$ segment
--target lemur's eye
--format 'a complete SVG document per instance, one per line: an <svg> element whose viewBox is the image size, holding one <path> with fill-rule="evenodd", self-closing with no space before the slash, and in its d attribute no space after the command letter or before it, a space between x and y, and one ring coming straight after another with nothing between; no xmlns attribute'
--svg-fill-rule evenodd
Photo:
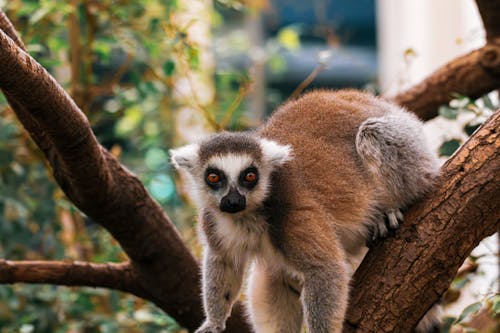
<svg viewBox="0 0 500 333"><path fill-rule="evenodd" d="M244 178L246 182L252 182L256 181L257 177L257 174L255 172L251 171L249 172L247 172Z"/></svg>
<svg viewBox="0 0 500 333"><path fill-rule="evenodd" d="M259 179L259 175L258 170L254 167L252 166L240 173L239 180L240 185L250 190L254 188L257 184Z"/></svg>
<svg viewBox="0 0 500 333"><path fill-rule="evenodd" d="M220 175L216 174L218 173L210 172L206 177L207 181L212 184L218 183L221 179Z"/></svg>

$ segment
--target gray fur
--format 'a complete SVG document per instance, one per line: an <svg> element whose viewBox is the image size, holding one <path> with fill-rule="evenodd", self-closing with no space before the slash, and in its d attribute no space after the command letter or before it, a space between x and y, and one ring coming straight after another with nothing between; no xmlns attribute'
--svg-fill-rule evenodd
<svg viewBox="0 0 500 333"><path fill-rule="evenodd" d="M203 325L196 331L199 333L207 333L222 332L225 328L226 321L230 314L233 305L238 295L241 288L245 266L244 260L234 264L230 258L222 257L207 246L204 253L202 277L203 301L205 308L206 319Z"/></svg>
<svg viewBox="0 0 500 333"><path fill-rule="evenodd" d="M222 132L212 136L208 139L203 141L200 145L199 158L201 163L204 163L210 159L213 155L222 155L230 153L233 154L241 154L243 153L251 155L255 160L260 160L262 156L261 148L257 139L249 133L240 133Z"/></svg>
<svg viewBox="0 0 500 333"><path fill-rule="evenodd" d="M356 137L356 147L358 154L362 157L365 164L377 183L381 185L379 199L380 209L397 209L406 207L430 189L438 172L439 168L424 139L421 122L412 114L400 108L388 104L388 111L384 116L369 118L361 124Z"/></svg>
<svg viewBox="0 0 500 333"><path fill-rule="evenodd" d="M348 291L347 290L348 280L345 268L338 266L333 265L317 269L313 269L308 271L304 278L304 282L302 300L308 331L316 333L322 333L341 332L346 309L343 304L347 304Z"/></svg>

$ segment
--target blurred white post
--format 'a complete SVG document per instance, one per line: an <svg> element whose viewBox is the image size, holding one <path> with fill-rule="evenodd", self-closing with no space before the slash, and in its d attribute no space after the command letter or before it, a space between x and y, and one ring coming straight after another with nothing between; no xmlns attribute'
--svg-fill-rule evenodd
<svg viewBox="0 0 500 333"><path fill-rule="evenodd" d="M251 63L250 72L250 76L252 80L252 86L247 98L248 102L248 110L247 114L253 125L259 124L263 120L266 107L266 100L265 96L266 92L265 64L266 58L266 54L264 48L264 35L261 11L259 8L254 10L248 10L245 15L245 29L248 34L250 45L249 55Z"/></svg>
<svg viewBox="0 0 500 333"><path fill-rule="evenodd" d="M484 33L478 10L473 0L377 0L377 16L379 67L379 81L381 91L386 94L393 94L420 81L437 68L459 55L481 46L484 42Z"/></svg>
<svg viewBox="0 0 500 333"><path fill-rule="evenodd" d="M175 88L174 97L176 101L180 106L177 110L176 117L176 136L179 143L192 142L198 140L204 137L213 130L209 125L201 110L207 107L213 103L215 93L213 80L214 68L214 57L212 51L212 45L211 24L213 12L213 4L211 0L187 0L178 2L179 7L176 11L173 20L176 26L180 29L185 29L189 42L197 48L199 57L199 68L195 69L189 69L185 63L174 77L175 83Z"/></svg>

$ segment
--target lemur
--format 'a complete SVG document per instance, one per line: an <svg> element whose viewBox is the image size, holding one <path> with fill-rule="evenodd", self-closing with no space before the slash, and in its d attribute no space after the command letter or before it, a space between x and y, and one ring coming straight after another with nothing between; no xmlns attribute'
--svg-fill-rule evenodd
<svg viewBox="0 0 500 333"><path fill-rule="evenodd" d="M174 166L187 172L192 183L195 200L199 208L199 230L204 249L202 265L202 293L206 320L196 333L222 332L233 305L239 294L246 269L250 266L247 295L249 316L254 329L258 333L299 333L304 320L309 333L341 332L348 301L348 286L351 272L350 259L360 253L366 243L385 236L402 222L402 210L429 191L438 172L438 162L427 147L422 132L422 124L415 116L396 105L367 93L351 90L334 91L314 91L282 105L263 126L252 132L233 133L222 132L197 143L171 150L171 159Z"/></svg>

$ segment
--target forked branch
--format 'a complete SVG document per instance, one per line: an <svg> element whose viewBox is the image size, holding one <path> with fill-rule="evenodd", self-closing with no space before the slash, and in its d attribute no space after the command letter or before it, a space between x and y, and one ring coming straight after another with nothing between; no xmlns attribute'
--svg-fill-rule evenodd
<svg viewBox="0 0 500 333"><path fill-rule="evenodd" d="M500 88L500 0L476 0L485 29L487 42L485 46L453 60L444 65L422 81L409 89L398 94L392 98L397 103L403 105L416 114L422 119L427 120L436 116L440 105L446 104L453 99L453 94L459 94L470 97L476 98Z"/></svg>

